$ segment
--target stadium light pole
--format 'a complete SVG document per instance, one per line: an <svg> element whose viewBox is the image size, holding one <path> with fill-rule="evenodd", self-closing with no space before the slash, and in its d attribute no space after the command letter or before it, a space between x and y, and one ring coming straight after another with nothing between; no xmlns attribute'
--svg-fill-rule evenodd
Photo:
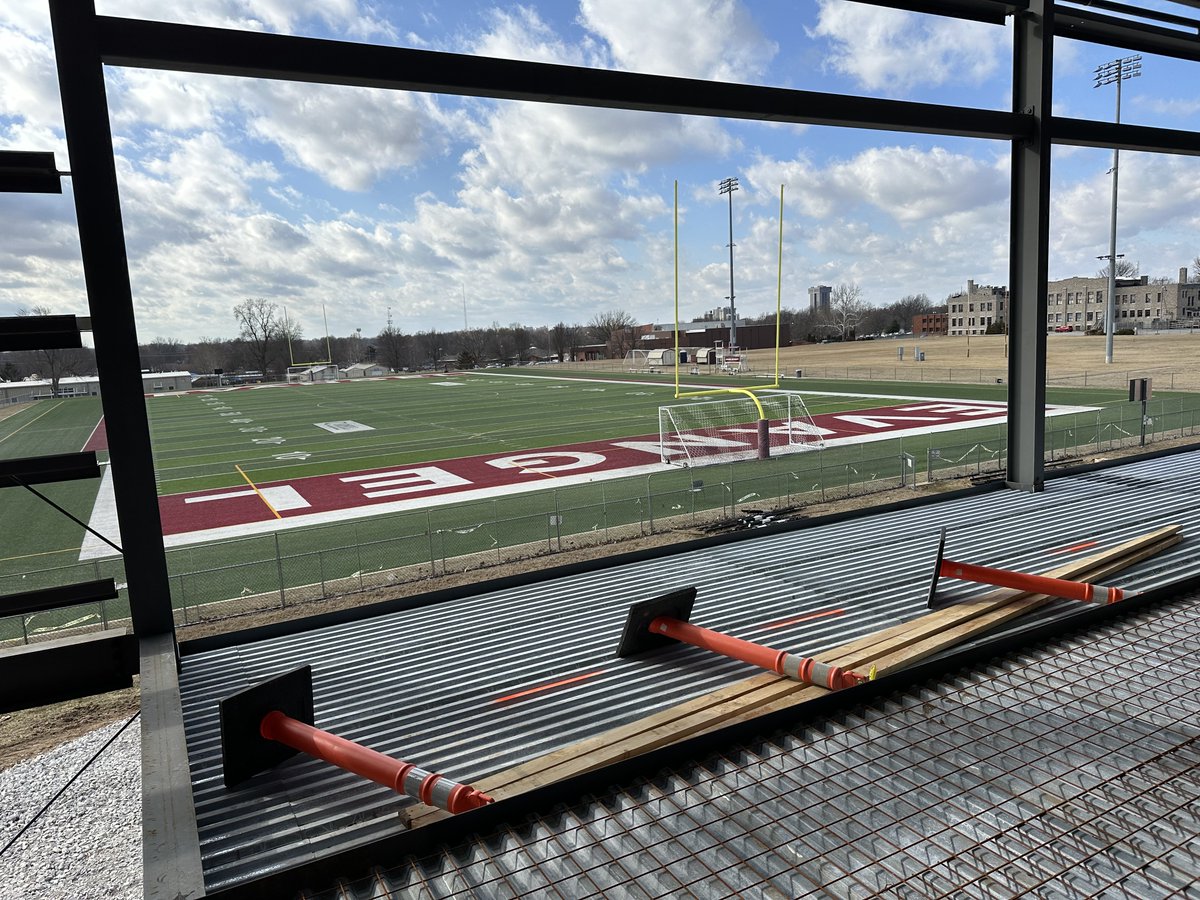
<svg viewBox="0 0 1200 900"><path fill-rule="evenodd" d="M1109 284L1111 288L1115 283L1115 265L1112 264L1113 257L1106 254L1095 257L1100 260L1110 260L1110 265ZM1115 291L1111 291L1109 295L1113 297L1114 311L1112 318L1106 312L1105 319L1105 329L1110 341L1112 332L1109 328L1109 323L1111 319L1115 319ZM1111 362L1111 346L1108 349L1108 362ZM1125 254L1116 254L1116 259L1124 258ZM1086 332L1086 305L1085 307L1085 334ZM1107 303L1104 308L1107 310Z"/></svg>
<svg viewBox="0 0 1200 900"><path fill-rule="evenodd" d="M1114 146L1112 168L1112 192L1111 196L1108 294L1106 306L1106 363L1110 365L1113 361L1113 345L1115 310L1116 264L1116 239L1119 149ZM1094 88L1116 83L1116 123L1120 124L1121 83L1125 80L1140 76L1142 56L1136 55L1113 60L1098 66L1094 73Z"/></svg>
<svg viewBox="0 0 1200 900"><path fill-rule="evenodd" d="M730 292L729 296L731 321L730 326L730 348L732 349L737 346L736 335L736 312L734 288L734 248L732 224L732 193L738 190L738 180L735 176L724 180L719 183L719 194L728 195L729 201L729 262Z"/></svg>

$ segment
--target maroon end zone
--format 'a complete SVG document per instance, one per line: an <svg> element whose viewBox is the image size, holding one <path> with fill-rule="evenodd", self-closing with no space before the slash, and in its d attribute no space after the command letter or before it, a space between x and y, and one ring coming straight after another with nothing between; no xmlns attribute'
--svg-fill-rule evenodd
<svg viewBox="0 0 1200 900"><path fill-rule="evenodd" d="M457 459L331 475L314 476L260 484L257 492L247 485L160 497L160 506L165 536L269 522L277 517L294 520L296 525L335 520L338 513L378 506L379 513L426 505L458 494L463 499L577 483L649 472L661 468L658 434L513 453L497 453ZM958 429L1005 420L1005 404L946 401L919 401L902 405L813 416L813 422L828 446L887 439L901 434ZM753 446L757 437L744 426L728 429L728 438ZM786 442L785 435L774 435L772 444Z"/></svg>

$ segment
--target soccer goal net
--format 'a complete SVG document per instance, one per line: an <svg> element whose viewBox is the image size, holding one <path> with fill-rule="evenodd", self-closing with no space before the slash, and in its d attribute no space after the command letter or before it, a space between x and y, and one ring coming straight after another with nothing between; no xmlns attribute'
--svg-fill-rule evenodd
<svg viewBox="0 0 1200 900"><path fill-rule="evenodd" d="M814 423L800 394L781 391L757 395L768 421L761 425L758 407L750 397L694 401L659 407L661 457L664 462L682 466L701 466L821 448L824 444L823 433Z"/></svg>
<svg viewBox="0 0 1200 900"><path fill-rule="evenodd" d="M339 371L336 365L316 363L318 364L297 365L289 366L287 372L287 382L292 383L305 383L335 381L339 378Z"/></svg>

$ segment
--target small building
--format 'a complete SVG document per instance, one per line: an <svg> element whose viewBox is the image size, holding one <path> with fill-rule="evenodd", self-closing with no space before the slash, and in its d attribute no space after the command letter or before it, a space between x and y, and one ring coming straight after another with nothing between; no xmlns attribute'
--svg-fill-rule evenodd
<svg viewBox="0 0 1200 900"><path fill-rule="evenodd" d="M306 367L289 367L287 377L288 383L308 383L337 381L342 374L336 365L330 364L320 364Z"/></svg>
<svg viewBox="0 0 1200 900"><path fill-rule="evenodd" d="M374 363L357 363L347 367L343 371L344 377L351 378L366 378L381 377L387 375L389 371L387 367Z"/></svg>

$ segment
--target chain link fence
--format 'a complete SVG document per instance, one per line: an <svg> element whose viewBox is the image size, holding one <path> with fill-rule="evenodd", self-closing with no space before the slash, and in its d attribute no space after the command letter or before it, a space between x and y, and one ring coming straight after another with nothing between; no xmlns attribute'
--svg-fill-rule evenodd
<svg viewBox="0 0 1200 900"><path fill-rule="evenodd" d="M311 602L549 554L675 530L710 526L751 514L812 505L890 489L958 478L998 477L1006 470L1006 426L999 424L958 432L905 437L811 451L769 459L691 469L675 468L647 475L384 515L167 551L172 604L179 624ZM1196 435L1200 420L1200 398L1170 398L1142 404L1133 403L1046 419L1046 459L1051 463L1095 453ZM25 643L128 622L129 610L121 558L113 557L0 577L0 595L111 576L120 588L118 599L32 615L0 618L0 645Z"/></svg>

